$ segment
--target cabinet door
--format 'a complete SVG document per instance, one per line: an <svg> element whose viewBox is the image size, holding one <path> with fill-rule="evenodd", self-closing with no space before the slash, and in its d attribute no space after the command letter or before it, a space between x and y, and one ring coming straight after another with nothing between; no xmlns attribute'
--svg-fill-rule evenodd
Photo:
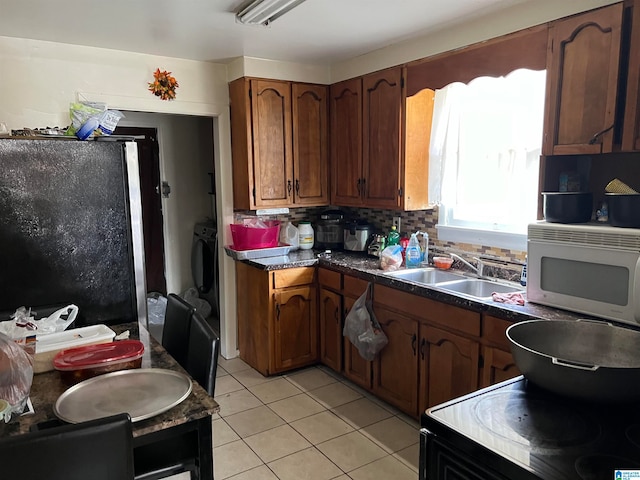
<svg viewBox="0 0 640 480"><path fill-rule="evenodd" d="M640 3L636 1L633 7L633 13L629 60L629 69L624 125L622 151L636 151L640 150Z"/></svg>
<svg viewBox="0 0 640 480"><path fill-rule="evenodd" d="M343 354L344 368L343 373L346 378L359 385L370 390L372 379L372 362L366 360L361 357L356 347L346 337L343 342ZM344 317L348 314L356 300L356 298L345 296L343 297Z"/></svg>
<svg viewBox="0 0 640 480"><path fill-rule="evenodd" d="M389 341L373 362L373 392L389 403L396 406L407 414L415 416L417 412L418 390L418 365L417 354L418 332L418 322L413 319L380 307L376 307L375 312L378 320Z"/></svg>
<svg viewBox="0 0 640 480"><path fill-rule="evenodd" d="M288 82L279 81L251 80L251 92L254 176L255 202L255 207L282 206L292 205L293 201L293 168L292 145L291 116L291 88Z"/></svg>
<svg viewBox="0 0 640 480"><path fill-rule="evenodd" d="M547 99L543 145L543 155L576 154L589 154L611 152L613 147L620 50L623 4L619 3L590 12L554 22L549 29L547 68Z"/></svg>
<svg viewBox="0 0 640 480"><path fill-rule="evenodd" d="M485 346L483 349L483 357L482 378L480 388L486 387L520 375L521 373L515 364L513 357L510 352L505 351L492 347Z"/></svg>
<svg viewBox="0 0 640 480"><path fill-rule="evenodd" d="M292 89L293 147L294 171L294 204L299 205L327 205L329 197L328 182L328 157L327 108L327 87L319 85L301 84L293 83Z"/></svg>
<svg viewBox="0 0 640 480"><path fill-rule="evenodd" d="M475 341L432 327L422 325L420 329L421 334L420 347L420 370L421 374L420 385L420 410L430 407L474 391L478 388L479 356L479 343Z"/></svg>
<svg viewBox="0 0 640 480"><path fill-rule="evenodd" d="M369 207L399 208L400 204L400 183L402 167L401 157L402 99L402 71L400 67L363 76L363 147L364 171L364 203Z"/></svg>
<svg viewBox="0 0 640 480"><path fill-rule="evenodd" d="M274 353L274 372L279 372L306 365L311 364L317 361L317 324L316 301L316 289L310 286L283 289L274 293L275 338Z"/></svg>
<svg viewBox="0 0 640 480"><path fill-rule="evenodd" d="M337 372L341 372L342 366L342 300L340 295L325 289L321 287L319 299L320 303L319 307L320 337L320 361Z"/></svg>
<svg viewBox="0 0 640 480"><path fill-rule="evenodd" d="M362 80L357 78L333 84L330 89L331 167L332 190L331 204L342 206L357 206L362 205L362 182L363 178L362 159Z"/></svg>

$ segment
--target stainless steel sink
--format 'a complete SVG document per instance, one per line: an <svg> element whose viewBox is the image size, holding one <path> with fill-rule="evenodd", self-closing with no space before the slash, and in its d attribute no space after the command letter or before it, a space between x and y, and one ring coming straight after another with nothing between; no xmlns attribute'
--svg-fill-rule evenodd
<svg viewBox="0 0 640 480"><path fill-rule="evenodd" d="M478 298L490 298L494 292L501 293L525 292L522 287L513 286L480 279L464 279L464 280L441 283L436 285L438 288L453 292L471 296Z"/></svg>
<svg viewBox="0 0 640 480"><path fill-rule="evenodd" d="M395 271L387 273L387 275L400 279L430 285L443 282L448 282L467 278L462 275L426 267L428 268L408 269Z"/></svg>

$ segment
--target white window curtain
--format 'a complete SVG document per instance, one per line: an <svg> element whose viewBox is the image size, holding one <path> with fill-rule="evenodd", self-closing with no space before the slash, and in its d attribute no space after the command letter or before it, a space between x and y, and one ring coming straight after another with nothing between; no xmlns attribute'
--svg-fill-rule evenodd
<svg viewBox="0 0 640 480"><path fill-rule="evenodd" d="M534 71L522 69L500 78L480 77L467 84L455 83L436 91L430 150L429 177L429 202L440 207L439 224L467 228L526 234L526 224L536 219L539 157L541 151L545 85L545 71Z"/></svg>

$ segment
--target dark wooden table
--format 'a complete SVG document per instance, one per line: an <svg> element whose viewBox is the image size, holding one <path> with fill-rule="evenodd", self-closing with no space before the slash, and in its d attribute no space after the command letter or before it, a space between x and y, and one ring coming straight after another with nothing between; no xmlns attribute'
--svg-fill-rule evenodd
<svg viewBox="0 0 640 480"><path fill-rule="evenodd" d="M195 380L192 391L188 398L166 412L133 424L134 446L134 460L137 476L145 472L163 468L175 462L189 457L195 459L197 468L195 477L204 480L213 480L212 429L212 415L218 412L219 406ZM23 415L16 421L10 423L5 431L5 435L19 435L46 426L60 423L52 410L57 398L69 387L62 382L57 370L34 375L30 396L35 413ZM131 339L138 339L144 343L145 349L141 368L159 368L173 370L189 375L147 331L144 326L137 323L130 323L109 327L118 333L129 330Z"/></svg>

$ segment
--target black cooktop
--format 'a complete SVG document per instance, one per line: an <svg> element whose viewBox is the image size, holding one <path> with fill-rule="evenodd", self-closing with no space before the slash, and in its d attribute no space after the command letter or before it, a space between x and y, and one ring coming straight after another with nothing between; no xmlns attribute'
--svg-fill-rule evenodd
<svg viewBox="0 0 640 480"><path fill-rule="evenodd" d="M490 458L489 463L501 473L513 475L513 471L522 471L523 477L549 480L614 480L616 470L640 470L640 404L607 404L585 403L548 392L532 384L521 376L430 409L422 417L422 425L464 452L475 455L480 462Z"/></svg>

